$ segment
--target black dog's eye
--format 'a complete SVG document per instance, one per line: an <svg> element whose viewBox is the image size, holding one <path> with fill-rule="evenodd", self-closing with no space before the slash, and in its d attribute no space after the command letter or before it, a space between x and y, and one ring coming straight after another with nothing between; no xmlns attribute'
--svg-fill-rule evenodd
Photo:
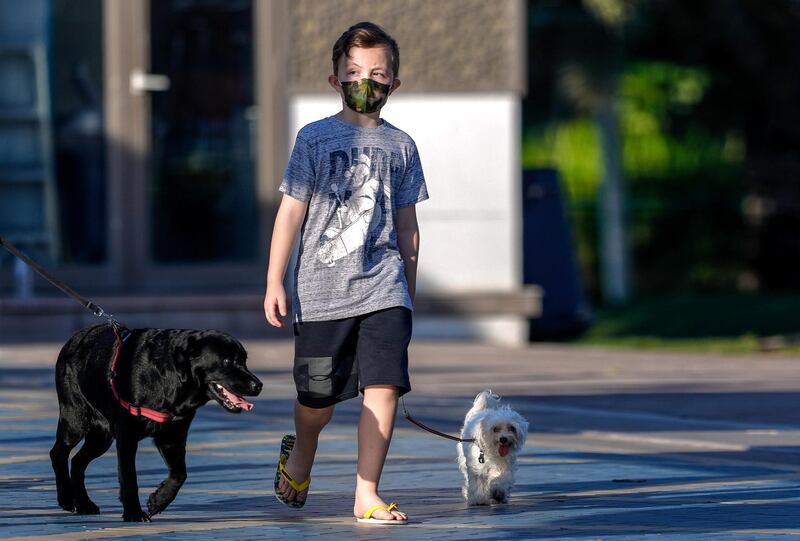
<svg viewBox="0 0 800 541"><path fill-rule="evenodd" d="M232 363L231 359L227 358L223 359L222 363L224 367L229 367Z"/></svg>

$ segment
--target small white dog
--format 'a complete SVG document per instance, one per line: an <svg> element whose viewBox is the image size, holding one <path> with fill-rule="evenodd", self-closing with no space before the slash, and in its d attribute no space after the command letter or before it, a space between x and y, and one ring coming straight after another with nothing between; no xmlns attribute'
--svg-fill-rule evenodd
<svg viewBox="0 0 800 541"><path fill-rule="evenodd" d="M499 396L494 394L488 389L477 395L471 408L466 415L461 433L461 439L475 439L474 443L457 443L459 467L464 476L463 495L469 505L489 505L493 503L507 503L513 486L518 452L523 448L527 436L528 422L507 405L501 405Z"/></svg>

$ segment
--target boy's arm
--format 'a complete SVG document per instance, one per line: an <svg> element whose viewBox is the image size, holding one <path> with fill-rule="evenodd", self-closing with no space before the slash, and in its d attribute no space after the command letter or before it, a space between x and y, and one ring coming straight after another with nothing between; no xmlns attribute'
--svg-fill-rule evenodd
<svg viewBox="0 0 800 541"><path fill-rule="evenodd" d="M399 250L405 266L405 275L407 282L412 303L415 297L418 259L420 236L415 207L415 204L397 209L396 224Z"/></svg>
<svg viewBox="0 0 800 541"><path fill-rule="evenodd" d="M285 290L283 286L283 280L295 240L305 217L308 204L284 194L276 216L271 243L267 276L267 284L264 305L265 314L268 321L271 325L281 328L283 324L278 316L286 317L287 313L287 307Z"/></svg>

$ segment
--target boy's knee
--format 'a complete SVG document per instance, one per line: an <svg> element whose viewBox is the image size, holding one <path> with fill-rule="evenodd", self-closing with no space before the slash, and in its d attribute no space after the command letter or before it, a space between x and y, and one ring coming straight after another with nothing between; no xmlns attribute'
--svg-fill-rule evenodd
<svg viewBox="0 0 800 541"><path fill-rule="evenodd" d="M320 430L330 423L333 415L332 408L329 412L326 408L325 410L320 410L315 414L314 419L315 427Z"/></svg>
<svg viewBox="0 0 800 541"><path fill-rule="evenodd" d="M334 410L333 406L322 408L313 408L303 405L298 402L297 406L300 410L303 418L305 422L320 428L324 427L331 421Z"/></svg>

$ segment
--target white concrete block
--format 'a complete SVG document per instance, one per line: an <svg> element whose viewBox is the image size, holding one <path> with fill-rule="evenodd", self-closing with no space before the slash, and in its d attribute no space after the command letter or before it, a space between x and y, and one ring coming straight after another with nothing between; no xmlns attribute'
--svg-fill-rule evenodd
<svg viewBox="0 0 800 541"><path fill-rule="evenodd" d="M410 134L417 144L431 199L417 206L421 235L418 291L455 293L483 290L513 291L521 287L521 225L520 98L514 93L479 94L403 94L402 89L389 100L381 114L387 121ZM506 344L521 344L527 340L527 320L512 316L474 318L425 318L415 321L415 335L422 337L477 339ZM290 136L292 145L298 130L307 123L335 114L342 108L338 95L331 91L330 95L299 95L292 99L290 110Z"/></svg>

